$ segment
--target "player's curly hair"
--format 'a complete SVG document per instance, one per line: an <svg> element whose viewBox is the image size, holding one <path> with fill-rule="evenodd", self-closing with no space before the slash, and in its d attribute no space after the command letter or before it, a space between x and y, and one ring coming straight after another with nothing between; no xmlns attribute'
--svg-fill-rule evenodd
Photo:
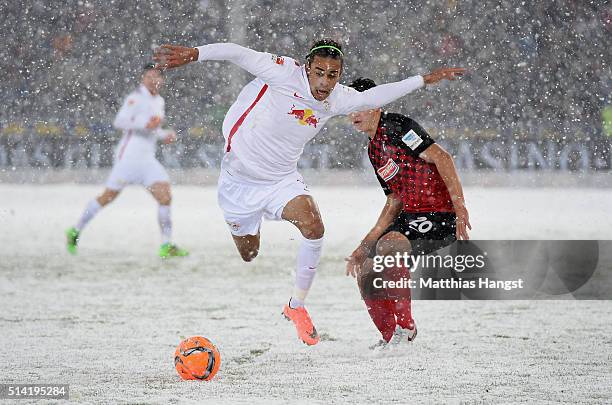
<svg viewBox="0 0 612 405"><path fill-rule="evenodd" d="M360 77L356 79L348 86L355 89L360 92L362 92L370 89L374 87L376 87L376 83L371 79L362 77Z"/></svg>
<svg viewBox="0 0 612 405"><path fill-rule="evenodd" d="M340 43L332 39L328 38L316 40L310 48L310 50L306 57L307 64L310 64L313 60L315 56L318 56L328 58L343 60L343 54L342 47Z"/></svg>
<svg viewBox="0 0 612 405"><path fill-rule="evenodd" d="M155 71L159 72L162 76L164 75L164 71L156 66L156 64L151 62L148 62L143 66L142 71L143 75L147 73L149 71Z"/></svg>

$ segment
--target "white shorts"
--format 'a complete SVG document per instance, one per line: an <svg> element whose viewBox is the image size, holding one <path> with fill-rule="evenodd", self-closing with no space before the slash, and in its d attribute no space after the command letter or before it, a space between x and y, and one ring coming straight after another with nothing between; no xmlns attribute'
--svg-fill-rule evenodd
<svg viewBox="0 0 612 405"><path fill-rule="evenodd" d="M113 167L105 186L109 189L118 191L122 189L127 185L134 184L142 185L148 187L158 182L169 182L169 177L163 166L156 159L134 160L122 159L117 161Z"/></svg>
<svg viewBox="0 0 612 405"><path fill-rule="evenodd" d="M271 184L257 184L245 181L232 176L226 170L222 169L218 184L218 203L223 212L225 220L229 227L232 234L236 236L256 235L259 231L263 218L274 220L281 220L283 210L287 203L296 197L302 195L310 195L310 192L301 175L296 172L277 183Z"/></svg>

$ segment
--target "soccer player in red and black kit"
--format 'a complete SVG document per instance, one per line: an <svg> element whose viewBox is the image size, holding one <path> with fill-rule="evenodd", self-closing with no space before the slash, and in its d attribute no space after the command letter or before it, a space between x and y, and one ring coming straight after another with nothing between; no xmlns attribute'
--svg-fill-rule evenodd
<svg viewBox="0 0 612 405"><path fill-rule="evenodd" d="M384 338L375 347L384 347L390 342L412 341L416 336L417 329L411 313L410 288L383 289L373 281L382 275L374 270L374 256L394 256L398 254L425 255L459 240L468 240L467 228L471 229L468 212L465 206L462 187L451 155L438 145L418 123L403 115L384 112L380 108L354 113L348 115L356 129L367 134L370 138L368 153L378 179L387 197L386 203L376 223L347 260L347 274L357 277L360 291L372 320ZM394 281L409 278L410 272L403 262L385 270L384 279ZM371 79L359 78L349 85L359 91L364 91L377 86ZM436 79L425 75L425 82Z"/></svg>

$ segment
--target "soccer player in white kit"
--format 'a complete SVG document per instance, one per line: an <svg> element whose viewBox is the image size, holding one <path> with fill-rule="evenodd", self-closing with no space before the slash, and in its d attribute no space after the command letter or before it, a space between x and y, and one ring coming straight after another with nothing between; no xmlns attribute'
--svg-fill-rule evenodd
<svg viewBox="0 0 612 405"><path fill-rule="evenodd" d="M127 96L113 123L114 127L123 131L123 136L116 149L115 162L102 194L89 202L77 224L66 231L68 252L76 254L80 234L88 222L105 206L114 200L125 186L131 184L143 185L148 189L159 204L158 211L158 218L162 236L162 243L159 250L160 257L165 258L173 256L185 256L189 253L171 242L172 225L171 216L171 192L168 174L155 156L157 141L162 140L165 144L176 140L175 131L160 128L165 116L165 104L158 91L165 81L160 70L150 63L144 67L141 85Z"/></svg>
<svg viewBox="0 0 612 405"><path fill-rule="evenodd" d="M303 236L297 257L295 288L288 304L284 306L283 315L294 323L299 338L309 346L319 342L319 336L303 303L312 283L320 258L323 244L324 228L317 205L297 169L297 164L306 143L314 137L331 117L383 106L423 86L427 80L422 76L416 76L394 83L384 84L362 93L338 83L342 71L343 53L340 45L333 40L325 39L316 42L311 48L304 65L289 57L259 52L231 43L217 43L194 48L166 45L156 50L154 58L159 68L174 68L196 61L224 60L232 62L256 76L240 93L225 117L223 128L225 154L222 163L218 186L218 201L241 257L246 261L252 261L258 254L262 218L289 221L297 227ZM464 69L438 69L429 75L431 83L461 75Z"/></svg>

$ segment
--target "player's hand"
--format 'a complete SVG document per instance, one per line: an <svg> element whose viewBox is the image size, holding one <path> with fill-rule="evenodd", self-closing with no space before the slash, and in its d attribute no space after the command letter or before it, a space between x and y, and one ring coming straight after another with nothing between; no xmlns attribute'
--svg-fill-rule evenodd
<svg viewBox="0 0 612 405"><path fill-rule="evenodd" d="M471 225L469 221L469 214L467 208L462 204L454 207L456 215L456 240L469 240L469 236L467 231L472 229Z"/></svg>
<svg viewBox="0 0 612 405"><path fill-rule="evenodd" d="M177 138L176 135L177 134L173 131L171 130L167 132L167 133L163 140L164 145L165 144L169 144L175 142Z"/></svg>
<svg viewBox="0 0 612 405"><path fill-rule="evenodd" d="M166 69L179 67L194 61L197 61L199 56L199 52L197 48L186 47L174 45L163 45L154 51L153 59L156 64L156 68L161 69Z"/></svg>
<svg viewBox="0 0 612 405"><path fill-rule="evenodd" d="M346 267L346 276L350 275L355 278L359 275L364 262L367 258L368 252L364 246L360 245L348 258L344 258L347 262Z"/></svg>
<svg viewBox="0 0 612 405"><path fill-rule="evenodd" d="M453 81L458 77L463 76L467 69L461 68L440 68L434 70L430 73L423 76L425 84L430 85L428 84L433 84L445 79Z"/></svg>
<svg viewBox="0 0 612 405"><path fill-rule="evenodd" d="M146 123L146 128L149 129L154 129L160 126L162 119L161 121L161 117L157 116L153 116L153 118L152 116L147 124Z"/></svg>

